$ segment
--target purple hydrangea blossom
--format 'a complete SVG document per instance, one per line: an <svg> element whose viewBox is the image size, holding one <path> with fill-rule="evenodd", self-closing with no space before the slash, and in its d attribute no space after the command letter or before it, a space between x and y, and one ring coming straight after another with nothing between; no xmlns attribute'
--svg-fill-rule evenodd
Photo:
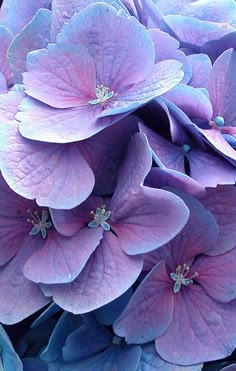
<svg viewBox="0 0 236 371"><path fill-rule="evenodd" d="M236 293L234 283L236 277L234 263L236 252L235 248L228 253L212 257L208 256L209 251L214 251L214 247L218 234L218 226L210 213L205 211L201 204L188 195L182 193L183 198L190 209L190 219L185 227L176 238L160 249L150 253L145 258L145 269L151 271L138 288L125 309L114 325L115 334L125 337L128 343L144 343L155 339L156 350L161 357L169 362L185 365L190 365L204 361L224 357L230 354L234 348L236 343L235 330Z"/></svg>
<svg viewBox="0 0 236 371"><path fill-rule="evenodd" d="M4 26L0 26L0 42L1 46L0 53L0 94L5 93L6 93L11 86L12 84L12 79L13 75L9 65L9 63L7 59L7 51L10 44L13 38L13 36L9 30L5 27Z"/></svg>
<svg viewBox="0 0 236 371"><path fill-rule="evenodd" d="M126 158L120 172L115 190L111 199L107 198L91 197L78 207L69 211L52 210L53 221L58 231L66 236L77 236L79 241L81 232L87 231L88 235L87 245L89 245L90 238L96 230L100 230L103 237L101 242L94 252L90 249L84 249L80 252L81 272L72 283L63 285L51 285L45 288L53 298L56 303L65 309L77 313L85 313L107 303L120 295L132 285L139 275L142 269L142 258L140 254L149 251L162 245L167 241L174 237L185 224L188 217L188 210L178 197L168 192L142 186L143 182L151 166L151 154L144 135L136 134L131 144ZM140 165L136 167L136 158L140 158ZM165 215L161 212L165 209Z"/></svg>
<svg viewBox="0 0 236 371"><path fill-rule="evenodd" d="M182 65L179 61L167 60L154 65L155 55L154 46L146 29L134 18L119 16L115 8L104 4L99 3L89 6L71 18L70 22L63 27L61 32L58 36L56 44L51 44L45 49L29 53L27 59L27 71L24 75L24 84L26 93L37 100L26 98L20 106L21 111L15 117L20 121L19 128L22 135L28 138L42 141L62 143L85 139L100 131L128 113L175 86L183 78L183 73L180 69ZM114 67L113 60L113 55L117 62ZM94 25L96 25L96 29L94 33ZM99 23L103 26L98 28Z"/></svg>

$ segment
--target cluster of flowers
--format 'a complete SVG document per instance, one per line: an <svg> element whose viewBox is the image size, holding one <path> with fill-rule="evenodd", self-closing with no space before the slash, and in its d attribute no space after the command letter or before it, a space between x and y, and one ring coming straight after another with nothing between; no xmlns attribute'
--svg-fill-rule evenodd
<svg viewBox="0 0 236 371"><path fill-rule="evenodd" d="M38 321L43 321L61 307L65 312L56 325L48 344L38 359L24 361L24 371L36 366L41 370L67 370L170 371L201 370L204 362L227 357L236 347L236 76L236 4L234 0L215 1L117 0L20 0L5 0L0 11L0 308L0 322L6 325L20 322L52 302ZM2 328L0 340L4 370L23 370L23 365Z"/></svg>

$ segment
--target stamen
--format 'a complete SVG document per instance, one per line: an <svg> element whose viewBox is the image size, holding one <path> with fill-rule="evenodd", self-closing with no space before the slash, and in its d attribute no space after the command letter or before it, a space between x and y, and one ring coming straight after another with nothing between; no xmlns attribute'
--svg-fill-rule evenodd
<svg viewBox="0 0 236 371"><path fill-rule="evenodd" d="M110 226L109 223L105 222L110 218L111 214L111 211L106 211L106 205L102 205L101 208L97 208L95 214L93 210L89 213L92 215L93 219L92 221L88 223L88 226L92 228L98 227L100 224L105 231L109 231L110 230Z"/></svg>
<svg viewBox="0 0 236 371"><path fill-rule="evenodd" d="M173 281L175 281L174 288L173 286L174 293L175 293L179 292L182 284L185 286L187 286L193 283L193 278L198 276L199 275L198 272L194 272L194 273L191 277L187 278L184 278L188 275L189 271L190 268L184 262L183 266L179 265L177 266L175 274L174 272L170 273L170 276Z"/></svg>
<svg viewBox="0 0 236 371"><path fill-rule="evenodd" d="M189 144L184 144L182 147L183 151L186 153L188 153L189 152L191 148Z"/></svg>
<svg viewBox="0 0 236 371"><path fill-rule="evenodd" d="M32 218L27 218L27 222L31 223L33 226L29 234L33 236L34 235L38 235L36 234L41 233L42 238L46 238L47 234L47 228L48 230L51 226L52 228L52 223L49 221L47 221L49 216L47 210L42 210L42 212L41 219L37 210L33 212L29 209L28 208L27 212L31 217Z"/></svg>
<svg viewBox="0 0 236 371"><path fill-rule="evenodd" d="M106 106L108 99L112 98L114 94L115 93L108 88L108 87L101 85L97 85L96 89L95 90L96 95L97 99L95 99L88 102L93 105L100 104L104 107L103 108Z"/></svg>

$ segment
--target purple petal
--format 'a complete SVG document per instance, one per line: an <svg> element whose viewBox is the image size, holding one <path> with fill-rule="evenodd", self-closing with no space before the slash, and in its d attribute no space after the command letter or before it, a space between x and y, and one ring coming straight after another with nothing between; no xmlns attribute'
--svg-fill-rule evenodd
<svg viewBox="0 0 236 371"><path fill-rule="evenodd" d="M164 360L158 355L153 342L149 344L146 344L142 346L142 353L139 365L137 371L154 371L158 370L165 371L201 371L203 366L203 364L202 364L187 366L174 365L173 363L169 363Z"/></svg>
<svg viewBox="0 0 236 371"><path fill-rule="evenodd" d="M3 268L1 268L0 275L1 284L0 289L0 321L5 324L11 324L19 322L37 311L50 302L50 300L44 296L36 284L28 280L23 275L22 270L25 262L31 254L34 251L41 247L42 243L42 239L32 239L30 236L25 239L18 254L10 261L10 263Z"/></svg>
<svg viewBox="0 0 236 371"><path fill-rule="evenodd" d="M50 40L51 18L51 11L44 9L40 9L33 18L31 22L15 37L13 42L12 42L8 51L8 59L12 70L14 74L14 83L22 83L22 73L26 71L26 56L30 51L38 49L45 48Z"/></svg>
<svg viewBox="0 0 236 371"><path fill-rule="evenodd" d="M222 186L218 186L215 188L207 188L205 196L201 198L201 201L204 205L214 216L219 226L219 237L215 245L215 248L208 255L216 255L224 253L230 250L235 247L236 235L236 206L233 201L236 196L236 190L235 186L231 185L224 185Z"/></svg>
<svg viewBox="0 0 236 371"><path fill-rule="evenodd" d="M206 187L214 187L218 184L234 184L236 177L236 169L228 162L225 159L218 156L210 153L197 150L191 150L187 156L189 161L190 167L190 176L201 184Z"/></svg>
<svg viewBox="0 0 236 371"><path fill-rule="evenodd" d="M57 42L72 43L76 44L81 42L87 47L95 62L96 66L96 71L97 83L110 88L115 94L121 89L135 83L142 81L150 71L154 62L155 54L153 44L147 30L133 17L120 17L114 7L107 4L96 3L87 7L77 15L71 18L70 22L62 28L62 32L57 36ZM113 63L115 58L116 63Z"/></svg>
<svg viewBox="0 0 236 371"><path fill-rule="evenodd" d="M149 75L148 74L144 80L132 86L130 89L123 92L115 97L109 102L108 107L98 116L101 117L122 113L133 110L166 92L171 89L179 83L182 79L184 75L183 71L181 69L182 63L172 60L164 60L154 65Z"/></svg>
<svg viewBox="0 0 236 371"><path fill-rule="evenodd" d="M113 194L117 180L118 169L119 169L122 162L130 140L131 135L137 131L137 126L138 118L130 115L115 124L86 140L81 142L79 147L81 153L90 166L95 176L95 186L93 190L93 194L102 195Z"/></svg>
<svg viewBox="0 0 236 371"><path fill-rule="evenodd" d="M206 88L207 86L210 73L212 66L210 58L205 54L191 54L193 55L188 55L187 58L190 63L192 67L192 75L191 79L189 83L192 87L199 88Z"/></svg>
<svg viewBox="0 0 236 371"><path fill-rule="evenodd" d="M199 90L187 85L182 84L178 84L177 86L172 89L168 92L164 94L164 97L176 105L180 109L190 117L195 118L203 119L209 121L212 117L213 112L211 103L207 97Z"/></svg>
<svg viewBox="0 0 236 371"><path fill-rule="evenodd" d="M202 286L209 296L214 299L221 302L228 302L236 298L236 290L235 286L236 276L235 264L236 254L236 248L235 248L229 252L219 256L209 257L204 256L200 256L197 260L192 266L199 275L196 279L198 283Z"/></svg>
<svg viewBox="0 0 236 371"><path fill-rule="evenodd" d="M145 184L146 185L153 188L162 188L168 186L173 187L186 192L191 195L195 196L204 195L205 193L204 187L191 178L185 174L178 172L174 170L161 168L152 168L146 179Z"/></svg>
<svg viewBox="0 0 236 371"><path fill-rule="evenodd" d="M86 359L79 362L70 364L63 367L63 371L71 371L73 366L73 370L91 370L102 371L106 369L108 370L125 371L136 371L139 361L141 354L141 349L139 346L133 347L127 347L123 348L116 345L111 345L109 348L102 352L97 354L92 357Z"/></svg>
<svg viewBox="0 0 236 371"><path fill-rule="evenodd" d="M83 323L80 327L69 334L64 345L62 350L63 360L67 362L73 362L77 361L81 359L90 357L97 353L101 352L112 344L112 333L105 327L98 323L94 321L92 325L91 324Z"/></svg>
<svg viewBox="0 0 236 371"><path fill-rule="evenodd" d="M23 272L26 278L37 283L41 282L47 284L65 283L73 281L83 269L90 256L99 244L101 239L102 239L103 233L102 229L98 228L92 230L88 228L83 228L79 233L72 237L67 237L61 236L56 232L49 233L46 240L41 249L32 254L24 266Z"/></svg>
<svg viewBox="0 0 236 371"><path fill-rule="evenodd" d="M64 23L68 22L68 21L74 14L78 13L86 7L94 3L99 2L99 0L81 0L78 2L75 0L54 0L52 3L52 21L51 40L54 42L58 33L61 29ZM103 2L111 5L117 9L117 11L121 9L127 12L123 4L118 0L104 0Z"/></svg>
<svg viewBox="0 0 236 371"><path fill-rule="evenodd" d="M80 153L76 144L61 145L42 143L28 140L22 137L18 132L17 124L13 122L1 125L0 135L2 147L1 148L1 170L5 179L13 190L24 197L31 199L36 199L38 204L51 207L68 209L76 206L87 198L93 189L94 183L94 177L90 168Z"/></svg>
<svg viewBox="0 0 236 371"><path fill-rule="evenodd" d="M91 196L78 207L68 210L57 210L51 209L51 214L55 227L59 233L65 236L72 236L79 232L84 226L86 226L91 219L91 211L95 211L97 207L101 207L104 203L104 198Z"/></svg>
<svg viewBox="0 0 236 371"><path fill-rule="evenodd" d="M125 254L120 247L118 239L110 232L105 232L101 245L97 247L96 251L91 256L85 267L77 278L72 283L53 286L53 297L55 302L67 311L71 311L75 314L80 313L85 313L95 309L115 299L122 294L134 283L141 271L142 267L142 257L131 257Z"/></svg>
<svg viewBox="0 0 236 371"><path fill-rule="evenodd" d="M140 123L139 127L142 133L146 135L151 148L154 154L154 159L160 167L166 167L179 172L185 173L184 160L184 151L179 147L171 143L161 136L148 128L148 127Z"/></svg>
<svg viewBox="0 0 236 371"><path fill-rule="evenodd" d="M9 63L7 59L7 52L10 44L13 38L13 36L10 31L6 28L2 26L0 26L0 43L1 47L0 52L0 72L4 75L8 88L12 83L12 72L10 68Z"/></svg>
<svg viewBox="0 0 236 371"><path fill-rule="evenodd" d="M188 83L192 75L192 71L191 66L188 60L183 52L179 50L180 44L177 40L169 35L169 34L158 29L150 29L149 32L155 47L156 58L155 63L169 59L178 60L183 64L184 78L180 81L183 83Z"/></svg>
<svg viewBox="0 0 236 371"><path fill-rule="evenodd" d="M26 62L28 72L23 74L23 79L26 93L34 98L55 108L64 108L75 107L87 104L89 107L89 102L92 98L95 90L96 84L95 65L93 59L86 47L81 44L75 45L60 45L49 44L47 49L33 51L28 54Z"/></svg>
<svg viewBox="0 0 236 371"><path fill-rule="evenodd" d="M195 50L199 47L203 46L207 42L211 40L215 40L220 38L230 33L231 32L235 31L234 27L226 23L218 23L206 21L202 21L195 18L178 15L168 15L163 18L164 22L175 35L175 36L179 41L187 44Z"/></svg>
<svg viewBox="0 0 236 371"><path fill-rule="evenodd" d="M0 175L0 238L1 242L0 257L0 265L4 265L16 255L22 244L26 236L28 236L32 226L27 221L29 214L27 214L27 210L35 207L34 202L25 199L18 195L10 189L4 179Z"/></svg>
<svg viewBox="0 0 236 371"><path fill-rule="evenodd" d="M127 198L127 192L134 193L141 187L139 186L144 184L143 183L147 175L151 168L152 162L152 158L150 150L145 135L138 133L130 140L128 150L123 163L119 172L116 186L115 191L110 205L114 213L118 204ZM137 158L141 159L140 160L137 167Z"/></svg>
<svg viewBox="0 0 236 371"><path fill-rule="evenodd" d="M207 254L212 250L213 250L219 234L218 226L212 214L207 210L203 206L198 200L184 192L175 189L171 190L184 200L190 211L189 219L186 225L178 235L166 245L161 248L146 255L144 255L144 270L151 270L153 266L163 259L165 260L168 267L171 271L175 270L178 265L182 265L192 260L196 256L200 254Z"/></svg>
<svg viewBox="0 0 236 371"><path fill-rule="evenodd" d="M37 2L29 0L21 0L21 3L17 0L4 0L3 6L1 8L0 19L1 19L0 23L7 27L15 35L19 33L26 24L30 21L37 11L41 8L45 8L50 9L51 4L51 0L38 0Z"/></svg>
<svg viewBox="0 0 236 371"><path fill-rule="evenodd" d="M212 146L222 153L223 155L227 156L233 160L236 160L236 152L230 145L223 136L221 131L220 129L216 127L212 127L211 129L198 129ZM225 127L229 129L231 128L227 127Z"/></svg>
<svg viewBox="0 0 236 371"><path fill-rule="evenodd" d="M89 105L67 109L57 109L46 105L31 98L26 98L21 102L20 109L24 112L18 112L16 118L20 121L19 130L24 137L35 140L56 143L66 143L78 141L88 138L105 128L120 120L124 115L119 115L97 119L98 114L100 111L100 107L88 106Z"/></svg>
<svg viewBox="0 0 236 371"><path fill-rule="evenodd" d="M203 20L218 22L229 22L234 19L235 11L235 2L232 0L222 0L219 2L215 3L210 0L185 0L180 3L179 1L175 0L168 2L165 0L157 0L156 4L163 13L164 14L179 14L184 15L190 17L194 17Z"/></svg>
<svg viewBox="0 0 236 371"><path fill-rule="evenodd" d="M229 49L222 54L215 62L212 68L208 85L208 88L214 112L213 113L213 119L217 116L222 116L224 119L227 126L236 126L235 100L236 98L236 78L234 72L236 68L236 53L233 49Z"/></svg>
<svg viewBox="0 0 236 371"><path fill-rule="evenodd" d="M0 124L1 124L7 121L15 119L15 115L18 111L18 107L25 95L22 91L11 91L7 94L1 94L0 97Z"/></svg>
<svg viewBox="0 0 236 371"><path fill-rule="evenodd" d="M139 344L148 342L163 334L167 329L172 321L174 298L171 283L167 273L164 260L163 259L152 271L142 283L133 295L131 299L119 318L115 322L113 326L115 333L120 336L125 338L128 343Z"/></svg>
<svg viewBox="0 0 236 371"><path fill-rule="evenodd" d="M169 362L184 365L191 365L197 363L204 362L226 357L231 354L235 347L235 333L236 327L235 310L236 300L229 304L225 304L219 303L208 297L199 285L192 285L183 289L182 292L176 295L175 300L174 316L170 326L163 336L157 338L155 342L156 348L161 357Z"/></svg>
<svg viewBox="0 0 236 371"><path fill-rule="evenodd" d="M189 215L188 209L180 198L167 191L145 187L140 188L140 190L135 193L126 194L127 198L119 201L119 209L112 213L111 220L111 226L117 235L119 239L122 248L127 254L134 255L146 252L151 251L163 245L176 236L181 230L187 222Z"/></svg>

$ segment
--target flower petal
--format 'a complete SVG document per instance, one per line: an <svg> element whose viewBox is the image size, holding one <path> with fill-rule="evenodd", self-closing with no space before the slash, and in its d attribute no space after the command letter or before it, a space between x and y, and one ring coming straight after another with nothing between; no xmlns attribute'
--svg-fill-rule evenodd
<svg viewBox="0 0 236 371"><path fill-rule="evenodd" d="M139 344L148 342L163 334L167 329L172 321L174 298L171 283L167 273L164 259L156 266L136 290L128 304L120 316L115 322L113 326L115 333L120 336L125 338L128 343Z"/></svg>
<svg viewBox="0 0 236 371"><path fill-rule="evenodd" d="M9 122L0 126L1 147L1 170L5 179L13 190L24 197L31 199L36 199L39 205L60 208L68 209L76 206L85 200L92 191L94 184L94 176L89 166L80 153L76 145L72 144L64 145L51 144L32 141L23 138L18 132L17 123L13 122Z"/></svg>
<svg viewBox="0 0 236 371"><path fill-rule="evenodd" d="M101 244L91 256L85 267L77 278L72 283L53 286L53 297L55 302L67 311L71 311L75 314L88 312L108 303L122 294L134 283L141 271L142 267L142 257L130 257L125 254L120 247L118 238L110 232L104 232L104 236Z"/></svg>

